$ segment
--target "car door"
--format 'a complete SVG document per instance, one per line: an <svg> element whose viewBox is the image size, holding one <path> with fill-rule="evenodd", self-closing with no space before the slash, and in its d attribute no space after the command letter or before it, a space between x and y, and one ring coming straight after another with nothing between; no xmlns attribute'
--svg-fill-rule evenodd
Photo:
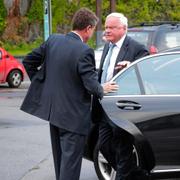
<svg viewBox="0 0 180 180"><path fill-rule="evenodd" d="M176 166L180 167L180 102L180 53L167 53L163 55L156 55L147 57L132 64L130 67L116 75L113 79L119 86L119 90L114 93L110 93L105 96L101 102L104 109L111 121L113 121L116 125L121 126L126 121L128 123L123 127L129 131L135 130L131 126L132 122L136 126L138 130L142 132L142 133L149 142L153 150L156 161L156 166L166 166L166 165L174 167Z"/></svg>

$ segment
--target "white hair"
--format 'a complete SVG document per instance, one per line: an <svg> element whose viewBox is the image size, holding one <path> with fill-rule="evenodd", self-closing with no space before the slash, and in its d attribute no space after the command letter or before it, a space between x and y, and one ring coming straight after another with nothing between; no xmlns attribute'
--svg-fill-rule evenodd
<svg viewBox="0 0 180 180"><path fill-rule="evenodd" d="M128 19L123 15L125 14L114 12L110 14L105 18L114 17L115 17L119 18L120 22L121 23L127 27L128 27Z"/></svg>

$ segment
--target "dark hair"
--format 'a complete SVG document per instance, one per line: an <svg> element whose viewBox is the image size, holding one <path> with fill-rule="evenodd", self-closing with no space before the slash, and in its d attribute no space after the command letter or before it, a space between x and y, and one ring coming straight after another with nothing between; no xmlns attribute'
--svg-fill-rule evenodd
<svg viewBox="0 0 180 180"><path fill-rule="evenodd" d="M86 28L86 27L90 25L91 26L93 27L96 26L99 19L98 18L95 14L95 13L90 10L86 8L82 8L78 10L74 15L72 21L72 30L82 30Z"/></svg>

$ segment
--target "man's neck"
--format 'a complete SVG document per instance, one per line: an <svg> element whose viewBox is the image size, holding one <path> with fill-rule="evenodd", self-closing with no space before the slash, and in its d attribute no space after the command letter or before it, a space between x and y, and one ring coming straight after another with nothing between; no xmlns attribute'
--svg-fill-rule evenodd
<svg viewBox="0 0 180 180"><path fill-rule="evenodd" d="M82 43L83 41L84 43L83 38L80 31L71 31L74 33L79 36L82 41Z"/></svg>

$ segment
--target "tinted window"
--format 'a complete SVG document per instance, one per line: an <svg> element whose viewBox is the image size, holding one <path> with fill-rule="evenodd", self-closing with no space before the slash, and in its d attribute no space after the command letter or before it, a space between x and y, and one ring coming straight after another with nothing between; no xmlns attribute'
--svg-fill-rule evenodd
<svg viewBox="0 0 180 180"><path fill-rule="evenodd" d="M145 89L145 93L148 94L180 94L180 54L173 54L169 55L163 55L147 59L138 63L138 65Z"/></svg>
<svg viewBox="0 0 180 180"><path fill-rule="evenodd" d="M119 86L119 90L117 92L113 93L109 93L108 96L117 95L136 95L140 94L140 90L138 82L136 73L133 65L132 67L128 69L123 73L115 79L115 81Z"/></svg>
<svg viewBox="0 0 180 180"><path fill-rule="evenodd" d="M176 31L168 32L161 31L158 36L157 39L157 46L158 50L163 50L174 47L180 46L180 31Z"/></svg>
<svg viewBox="0 0 180 180"><path fill-rule="evenodd" d="M0 61L2 58L2 52L0 50Z"/></svg>
<svg viewBox="0 0 180 180"><path fill-rule="evenodd" d="M133 39L141 43L141 44L145 44L143 45L148 46L148 41L150 33L146 31L141 32L143 31L140 32L136 31L132 32L128 32L128 36L132 37Z"/></svg>

